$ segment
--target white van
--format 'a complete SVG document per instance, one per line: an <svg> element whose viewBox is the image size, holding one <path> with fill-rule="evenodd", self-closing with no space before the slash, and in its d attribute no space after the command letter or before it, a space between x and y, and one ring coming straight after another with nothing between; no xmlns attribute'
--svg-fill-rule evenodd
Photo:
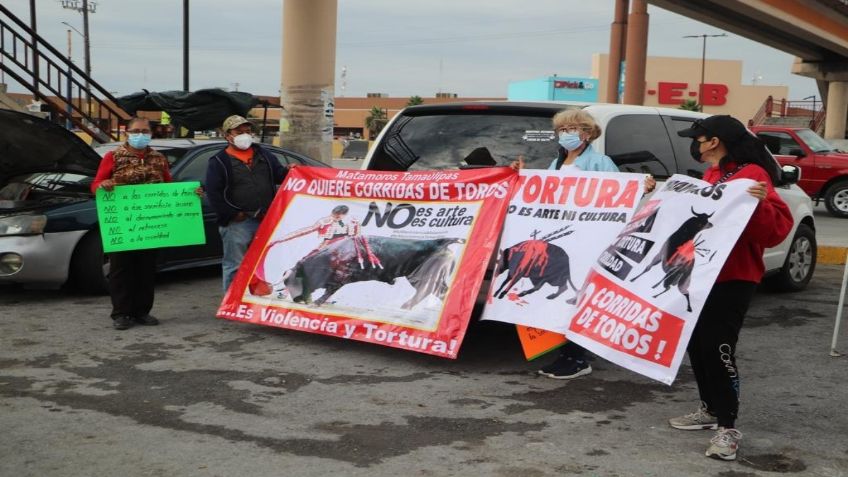
<svg viewBox="0 0 848 477"><path fill-rule="evenodd" d="M363 162L362 168L373 170L422 170L470 167L482 165L507 165L521 153L529 168L546 168L557 155L558 143L550 120L559 110L581 108L590 113L601 126L603 133L593 144L594 149L609 156L623 172L651 173L659 182L677 173L700 178L708 165L694 161L689 152L690 139L679 137L676 132L689 127L694 120L709 116L701 113L675 109L606 104L583 104L548 102L467 102L409 107L396 114L381 132ZM794 230L780 246L765 250L766 282L778 290L797 291L806 287L815 270L817 248L811 199L795 184L797 177L778 185L778 192L794 213Z"/></svg>

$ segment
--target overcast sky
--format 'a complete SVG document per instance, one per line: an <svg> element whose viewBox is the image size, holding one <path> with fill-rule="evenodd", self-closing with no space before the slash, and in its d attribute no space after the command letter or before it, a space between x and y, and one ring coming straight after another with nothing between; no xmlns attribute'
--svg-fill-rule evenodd
<svg viewBox="0 0 848 477"><path fill-rule="evenodd" d="M363 96L368 92L380 92L395 96L432 96L438 91L457 93L461 96L506 96L508 82L556 74L564 76L589 76L592 54L608 52L609 28L613 18L614 0L460 0L339 0L336 70L336 95L342 95L340 74L344 65L347 69L345 96ZM210 87L234 88L260 95L279 95L282 31L282 0L192 0L191 5L191 55L190 86L192 90ZM122 95L143 89L164 91L182 88L182 2L175 0L101 0L90 17L92 77L110 91ZM788 85L791 100L818 94L814 80L790 74L793 56L730 33L728 37L707 40L707 58L743 60L743 84L750 84L756 76L758 84ZM682 39L682 35L723 33L720 29L650 6L649 55L701 58L701 39ZM60 0L37 0L37 31L64 53L67 48L65 21L82 31L82 15L62 8ZM25 21L29 22L29 0L3 0L4 4ZM83 67L82 37L73 33L73 60Z"/></svg>

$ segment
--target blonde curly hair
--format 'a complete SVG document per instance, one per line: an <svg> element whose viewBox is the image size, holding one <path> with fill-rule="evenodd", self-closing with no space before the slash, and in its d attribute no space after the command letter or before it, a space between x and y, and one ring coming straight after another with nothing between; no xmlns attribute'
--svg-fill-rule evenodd
<svg viewBox="0 0 848 477"><path fill-rule="evenodd" d="M591 142L601 136L602 132L600 127L589 113L580 109L569 109L558 112L552 119L554 129L556 130L568 125L576 125L585 132L589 134L588 142Z"/></svg>

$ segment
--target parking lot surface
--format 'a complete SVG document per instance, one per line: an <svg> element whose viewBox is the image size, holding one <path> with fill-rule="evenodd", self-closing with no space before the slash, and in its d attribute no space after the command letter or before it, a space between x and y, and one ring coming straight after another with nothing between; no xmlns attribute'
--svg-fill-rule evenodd
<svg viewBox="0 0 848 477"><path fill-rule="evenodd" d="M742 378L742 407L738 424L744 435L739 461L728 464L703 457L711 432L675 431L666 424L667 418L696 409L696 388L686 363L672 387L653 382L597 358L591 375L567 383L536 376L538 362L525 363L512 326L486 322L473 324L456 361L332 338L219 320L213 317L221 296L217 269L161 275L154 312L163 324L117 332L110 327L108 298L4 287L0 297L0 476L183 476L472 475L517 476L579 475L590 476L701 476L744 477L777 475L848 476L848 386L848 360L828 356L842 268L821 266L807 291L795 294L757 293L740 339L739 362ZM848 351L848 334L844 325L840 347Z"/></svg>

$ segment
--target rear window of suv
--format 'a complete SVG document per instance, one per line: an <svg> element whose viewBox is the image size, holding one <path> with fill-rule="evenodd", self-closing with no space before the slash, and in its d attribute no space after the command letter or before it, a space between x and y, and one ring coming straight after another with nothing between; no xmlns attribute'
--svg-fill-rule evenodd
<svg viewBox="0 0 848 477"><path fill-rule="evenodd" d="M531 114L485 113L481 111L452 111L423 115L403 115L392 123L375 150L368 168L375 170L419 170L459 168L468 164L473 165L493 161L498 165L507 165L521 154L529 168L546 168L557 155L557 143L551 121L554 112L535 111Z"/></svg>

